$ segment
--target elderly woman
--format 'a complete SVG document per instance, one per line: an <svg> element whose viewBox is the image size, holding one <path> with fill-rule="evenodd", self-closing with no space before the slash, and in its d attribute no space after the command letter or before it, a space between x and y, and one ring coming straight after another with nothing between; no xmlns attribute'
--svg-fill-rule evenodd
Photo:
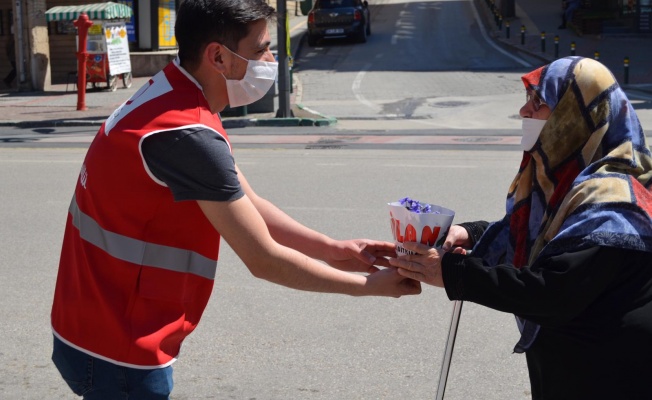
<svg viewBox="0 0 652 400"><path fill-rule="evenodd" d="M533 399L652 399L652 285L652 157L642 129L634 110L609 70L597 61L569 56L522 76L528 99L520 111L524 124L522 144L524 152L520 167L507 195L505 218L495 223L475 222L452 226L444 246L447 252L412 242L404 246L418 254L389 260L404 276L444 288L450 300L467 300L498 310L515 314L521 335L514 352L526 354ZM463 248L473 248L472 254L466 255Z"/></svg>

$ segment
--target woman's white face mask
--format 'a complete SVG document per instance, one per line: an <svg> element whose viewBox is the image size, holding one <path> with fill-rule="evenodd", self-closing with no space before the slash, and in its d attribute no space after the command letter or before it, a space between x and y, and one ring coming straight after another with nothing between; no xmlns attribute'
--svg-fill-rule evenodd
<svg viewBox="0 0 652 400"><path fill-rule="evenodd" d="M539 137L542 130L547 121L547 120L536 119L532 118L522 118L522 131L521 148L525 151L530 151L534 146Z"/></svg>
<svg viewBox="0 0 652 400"><path fill-rule="evenodd" d="M279 63L254 60L248 60L227 48L230 52L248 63L245 75L242 80L231 80L224 77L226 81L226 85L229 101L229 106L233 108L253 103L262 98L269 90L274 83L276 78Z"/></svg>

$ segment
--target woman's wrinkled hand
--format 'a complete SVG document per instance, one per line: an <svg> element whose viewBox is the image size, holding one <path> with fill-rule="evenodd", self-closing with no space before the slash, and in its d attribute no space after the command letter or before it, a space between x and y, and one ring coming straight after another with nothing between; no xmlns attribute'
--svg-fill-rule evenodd
<svg viewBox="0 0 652 400"><path fill-rule="evenodd" d="M420 243L414 242L406 242L402 244L406 249L416 253L412 255L402 255L397 258L389 258L390 265L398 268L398 273L403 276L409 278L428 284L439 287L444 287L441 269L441 261L444 251L439 249L429 247Z"/></svg>
<svg viewBox="0 0 652 400"><path fill-rule="evenodd" d="M450 251L456 254L466 254L465 248L471 248L471 241L468 233L466 229L458 225L454 225L449 228L448 234L442 248L445 251Z"/></svg>

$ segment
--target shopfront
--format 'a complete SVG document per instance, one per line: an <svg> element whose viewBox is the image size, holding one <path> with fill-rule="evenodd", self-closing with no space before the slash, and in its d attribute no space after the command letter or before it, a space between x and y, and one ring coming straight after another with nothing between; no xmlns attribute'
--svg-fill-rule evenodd
<svg viewBox="0 0 652 400"><path fill-rule="evenodd" d="M174 27L179 0L116 0L112 2L101 2L93 4L105 3L108 9L115 8L117 2L121 6L128 6L133 12L131 16L122 20L126 26L129 48L130 52L146 52L173 49L177 46L174 34ZM76 70L76 60L73 56L76 51L76 29L71 20L53 20L47 22L49 39L51 78L52 83L65 83L69 78L71 72ZM48 10L58 6L72 7L84 5L90 0L51 0L46 2ZM92 21L93 16L88 15Z"/></svg>

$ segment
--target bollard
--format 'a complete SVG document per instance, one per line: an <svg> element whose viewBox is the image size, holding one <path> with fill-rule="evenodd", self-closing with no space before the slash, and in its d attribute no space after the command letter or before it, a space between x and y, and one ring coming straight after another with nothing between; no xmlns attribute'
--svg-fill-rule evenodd
<svg viewBox="0 0 652 400"><path fill-rule="evenodd" d="M570 46L571 52L571 56L575 56L576 50L575 42L573 41Z"/></svg>
<svg viewBox="0 0 652 400"><path fill-rule="evenodd" d="M545 31L542 31L540 35L541 39L541 52L544 53L545 53L546 49L546 44L545 39L546 35Z"/></svg>
<svg viewBox="0 0 652 400"><path fill-rule="evenodd" d="M597 49L594 53L594 58L595 60L599 60L600 56L600 54L598 50Z"/></svg>
<svg viewBox="0 0 652 400"><path fill-rule="evenodd" d="M555 50L555 56L554 54L555 59L559 58L559 36L557 35L556 34L554 38Z"/></svg>
<svg viewBox="0 0 652 400"><path fill-rule="evenodd" d="M498 30L500 31L502 30L502 26L503 20L502 15L499 15L498 24Z"/></svg>
<svg viewBox="0 0 652 400"><path fill-rule="evenodd" d="M624 60L624 83L627 84L629 83L629 57L625 57Z"/></svg>
<svg viewBox="0 0 652 400"><path fill-rule="evenodd" d="M521 45L524 45L525 43L525 32L526 30L525 25L522 25L521 28Z"/></svg>
<svg viewBox="0 0 652 400"><path fill-rule="evenodd" d="M509 21L506 21L505 25L506 31L506 38L509 39L510 37L510 25Z"/></svg>

